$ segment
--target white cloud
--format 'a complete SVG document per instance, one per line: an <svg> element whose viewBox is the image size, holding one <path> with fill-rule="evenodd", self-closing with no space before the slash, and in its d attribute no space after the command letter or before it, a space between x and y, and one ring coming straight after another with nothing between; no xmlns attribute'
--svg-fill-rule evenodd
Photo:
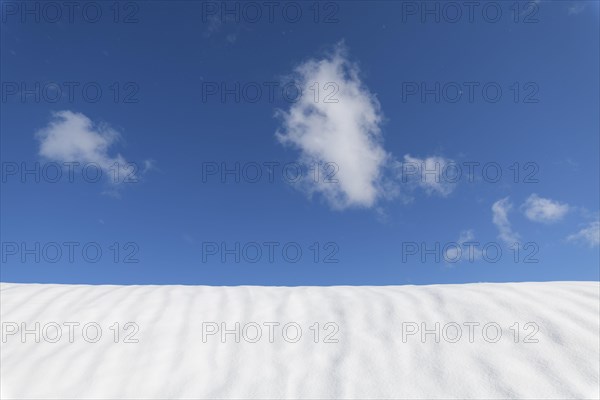
<svg viewBox="0 0 600 400"><path fill-rule="evenodd" d="M437 194L443 197L447 196L456 188L456 176L452 175L451 168L447 168L454 161L437 156L428 157L424 159L413 157L408 154L404 156L404 161L399 163L399 172L402 183L420 187L425 190L427 194Z"/></svg>
<svg viewBox="0 0 600 400"><path fill-rule="evenodd" d="M205 23L206 21L206 28L203 34L203 36L207 38L220 31L222 27L223 23L223 21L218 15L214 14L207 17Z"/></svg>
<svg viewBox="0 0 600 400"><path fill-rule="evenodd" d="M519 235L512 230L511 224L508 218L508 214L512 208L512 204L508 197L496 201L492 206L493 222L499 230L498 237L508 245L511 245L519 240Z"/></svg>
<svg viewBox="0 0 600 400"><path fill-rule="evenodd" d="M147 159L143 161L143 168L142 173L145 173L152 170L158 169L156 166L156 161L152 159Z"/></svg>
<svg viewBox="0 0 600 400"><path fill-rule="evenodd" d="M524 212L526 217L531 221L547 223L555 222L561 220L566 215L569 210L569 206L560 202L545 198L540 197L534 193L527 198L521 208Z"/></svg>
<svg viewBox="0 0 600 400"><path fill-rule="evenodd" d="M478 243L474 242L475 238L473 229L461 231L459 238L456 242L460 248L454 246L450 246L445 250L444 259L448 262L453 262L453 260L459 261L464 260L471 262L475 261L481 257L481 250L477 248Z"/></svg>
<svg viewBox="0 0 600 400"><path fill-rule="evenodd" d="M585 244L592 247L600 246L600 221L593 221L588 224L588 226L582 229L578 232L567 237L567 240L571 242L577 242Z"/></svg>
<svg viewBox="0 0 600 400"><path fill-rule="evenodd" d="M126 180L131 181L137 178L132 171L132 165L126 161L124 157L119 154L109 156L109 148L121 138L119 133L106 124L95 124L83 114L66 110L52 113L53 118L48 125L36 133L36 138L40 141L39 154L44 158L58 162L76 162L81 164L94 165L100 169L110 182L117 184Z"/></svg>
<svg viewBox="0 0 600 400"><path fill-rule="evenodd" d="M279 110L277 114L282 119L282 125L275 135L281 143L299 149L301 162L312 165L317 162L334 163L338 169L336 176L337 183L311 179L305 180L303 187L311 194L316 192L322 194L332 207L339 209L351 207L373 207L379 199L393 196L396 186L384 181L383 170L390 162L390 156L383 147L381 130L382 114L378 100L361 82L357 65L349 61L343 44L338 44L332 53L319 60L313 59L304 62L295 69L295 79L302 92L302 96L285 111ZM319 89L317 97L315 89L315 83Z"/></svg>
<svg viewBox="0 0 600 400"><path fill-rule="evenodd" d="M235 43L237 39L237 35L235 33L231 33L226 36L226 40L231 44L233 44Z"/></svg>
<svg viewBox="0 0 600 400"><path fill-rule="evenodd" d="M583 2L574 2L573 4L568 7L568 15L577 15L584 11L587 5Z"/></svg>

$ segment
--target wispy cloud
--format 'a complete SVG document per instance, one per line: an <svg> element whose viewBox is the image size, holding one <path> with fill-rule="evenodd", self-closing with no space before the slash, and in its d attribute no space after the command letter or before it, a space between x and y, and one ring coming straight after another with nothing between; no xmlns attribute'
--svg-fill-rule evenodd
<svg viewBox="0 0 600 400"><path fill-rule="evenodd" d="M203 31L203 36L205 37L209 37L218 32L221 30L223 24L222 20L219 15L215 14L214 14L207 17L205 23L206 21L206 27L204 33Z"/></svg>
<svg viewBox="0 0 600 400"><path fill-rule="evenodd" d="M463 260L466 260L470 262L480 259L482 255L480 249L476 248L474 231L470 229L461 232L457 241L456 242L459 247L452 246L447 248L444 255L444 259L450 262Z"/></svg>
<svg viewBox="0 0 600 400"><path fill-rule="evenodd" d="M600 221L596 220L589 223L586 227L582 228L578 233L572 234L567 237L567 241L576 242L587 245L590 247L595 247L600 246Z"/></svg>
<svg viewBox="0 0 600 400"><path fill-rule="evenodd" d="M569 212L570 208L568 204L558 202L547 198L543 198L534 193L528 197L521 207L526 217L530 220L535 222L550 223L559 221Z"/></svg>
<svg viewBox="0 0 600 400"><path fill-rule="evenodd" d="M493 219L492 220L494 224L498 229L499 233L498 237L509 246L519 240L519 235L512 230L511 224L508 218L508 214L512 209L513 206L508 196L495 202L492 206Z"/></svg>
<svg viewBox="0 0 600 400"><path fill-rule="evenodd" d="M38 131L35 136L39 141L39 155L51 161L87 164L92 164L101 170L111 183L116 184L122 183L126 178L129 182L138 178L132 169L132 165L120 154L109 155L110 148L122 138L118 132L105 123L94 124L88 117L80 113L64 110L52 114L52 119L47 126ZM116 170L123 175L114 180Z"/></svg>
<svg viewBox="0 0 600 400"><path fill-rule="evenodd" d="M576 1L578 2L573 2L568 8L568 15L577 15L584 11L586 7L586 3L582 1Z"/></svg>
<svg viewBox="0 0 600 400"><path fill-rule="evenodd" d="M230 14L221 15L221 12L203 17L203 21L205 28L202 34L205 39L214 38L225 39L226 42L231 45L235 44L241 32L242 25L236 23L236 19L234 15Z"/></svg>
<svg viewBox="0 0 600 400"><path fill-rule="evenodd" d="M156 161L152 159L145 159L143 163L143 168L142 173L145 173L149 171L157 169L156 165Z"/></svg>
<svg viewBox="0 0 600 400"><path fill-rule="evenodd" d="M444 172L452 160L437 156L428 157L423 159L413 157L407 154L402 162L398 162L398 169L402 182L411 186L416 186L422 188L428 195L435 194L444 197L448 196L456 188L456 183L444 176Z"/></svg>
<svg viewBox="0 0 600 400"><path fill-rule="evenodd" d="M385 150L382 143L381 125L383 117L378 100L361 81L357 65L349 61L347 51L343 44L338 44L332 52L321 59L311 59L298 66L295 70L295 79L303 94L297 102L293 103L288 111L279 110L277 114L281 119L282 125L275 135L281 143L300 150L300 161L311 165L316 162L335 163L339 169L336 175L337 183L324 182L307 179L303 187L310 193L321 193L332 207L339 209L351 207L372 207L382 198L393 196L395 187L384 179L384 168L390 164L390 156ZM315 83L332 96L317 98L313 95Z"/></svg>

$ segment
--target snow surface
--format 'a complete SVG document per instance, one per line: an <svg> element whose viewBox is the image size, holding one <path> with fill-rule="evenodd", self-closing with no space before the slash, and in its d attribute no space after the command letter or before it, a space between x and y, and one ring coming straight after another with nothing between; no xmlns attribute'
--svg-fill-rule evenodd
<svg viewBox="0 0 600 400"><path fill-rule="evenodd" d="M101 286L2 283L0 287L0 311L4 337L0 351L0 394L2 398L105 398L330 398L423 399L450 398L505 399L599 398L600 350L600 288L598 282L549 282L415 286L353 287L227 287L190 286ZM218 334L203 336L203 332L223 323L234 332L236 322L240 322L240 343L232 332L223 338ZM440 341L436 343L435 334L402 336L415 327L435 330L435 322L440 322ZM126 333L132 333L135 325L123 330L126 322L134 322L140 330L128 339L137 339L139 343L124 343ZM285 323L295 323L302 328L302 336L295 344L295 325L289 325L285 339L281 330ZM503 334L495 344L485 339L496 339L495 325L488 325L487 336L483 336L483 325L496 322ZM82 325L97 322L103 336L94 344L95 328L89 324L84 338ZM114 322L120 323L118 343L114 343ZM40 343L35 342L35 322L40 322ZM281 323L273 328L272 344L269 337L268 322ZM469 341L469 321L481 324L473 327L474 337ZM70 339L67 322L78 322ZM462 337L453 344L457 331L455 323L462 327ZM62 326L62 336L55 344L56 325ZM256 326L262 326L262 337L255 344ZM21 338L22 322L32 332ZM315 344L315 322L319 323L319 338ZM520 334L515 344L515 330Z"/></svg>

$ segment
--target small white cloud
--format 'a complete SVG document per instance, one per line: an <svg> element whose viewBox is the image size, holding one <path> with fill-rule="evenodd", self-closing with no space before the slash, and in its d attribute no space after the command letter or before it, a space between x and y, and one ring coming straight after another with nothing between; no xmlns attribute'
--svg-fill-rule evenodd
<svg viewBox="0 0 600 400"><path fill-rule="evenodd" d="M585 227L578 232L567 237L567 241L580 243L588 245L590 247L596 247L600 245L600 221L592 221Z"/></svg>
<svg viewBox="0 0 600 400"><path fill-rule="evenodd" d="M586 6L585 2L574 2L574 4L570 5L568 8L568 15L577 15L584 11L586 7Z"/></svg>
<svg viewBox="0 0 600 400"><path fill-rule="evenodd" d="M459 238L456 242L458 246L450 246L445 250L444 259L449 262L465 260L471 262L472 262L481 258L481 250L477 248L477 243L473 241L475 240L473 229L461 231Z"/></svg>
<svg viewBox="0 0 600 400"><path fill-rule="evenodd" d="M157 169L156 165L156 161L152 159L147 159L143 161L143 168L142 173L145 173L149 171Z"/></svg>
<svg viewBox="0 0 600 400"><path fill-rule="evenodd" d="M207 38L211 36L215 33L220 31L222 27L223 23L222 19L219 16L215 14L208 16L208 17L205 22L207 23L206 28L202 36L207 37Z"/></svg>
<svg viewBox="0 0 600 400"><path fill-rule="evenodd" d="M307 165L316 165L320 162L333 164L338 168L335 177L337 183L307 179L302 186L309 194L321 193L333 208L342 209L350 207L374 207L379 199L393 196L396 186L385 181L383 171L390 162L390 156L385 150L382 144L381 124L383 118L379 103L376 98L364 85L360 79L357 65L349 61L343 44L338 44L332 53L319 60L311 59L298 66L295 70L295 80L302 93L297 102L293 103L288 111L279 110L276 115L281 118L282 124L275 135L282 144L292 146L300 151L300 161ZM319 91L315 92L315 85L319 85Z"/></svg>
<svg viewBox="0 0 600 400"><path fill-rule="evenodd" d="M226 40L231 44L233 44L235 43L237 39L237 35L235 33L231 33L226 36Z"/></svg>
<svg viewBox="0 0 600 400"><path fill-rule="evenodd" d="M456 187L456 181L455 176L447 174L451 170L447 167L454 161L437 156L428 157L424 159L413 157L408 154L403 157L405 158L403 162L398 163L398 169L402 183L420 187L425 190L428 195L435 194L445 197L449 195Z"/></svg>
<svg viewBox="0 0 600 400"><path fill-rule="evenodd" d="M109 148L121 138L119 133L106 124L94 124L88 117L83 114L66 110L53 113L51 122L45 127L36 133L36 137L39 141L39 155L54 162L76 162L82 164L93 165L101 170L111 183L118 184L126 180L131 181L138 179L132 171L132 165L126 161L124 157L119 154L109 156ZM119 171L119 176L115 178L115 171Z"/></svg>
<svg viewBox="0 0 600 400"><path fill-rule="evenodd" d="M519 235L512 230L511 224L508 218L508 214L511 210L513 206L508 197L496 201L492 206L493 220L494 225L499 229L499 238L508 245L511 245L519 240Z"/></svg>
<svg viewBox="0 0 600 400"><path fill-rule="evenodd" d="M521 207L528 219L535 222L550 223L561 220L569 211L570 207L566 204L553 200L539 197L537 194L531 194L526 200Z"/></svg>

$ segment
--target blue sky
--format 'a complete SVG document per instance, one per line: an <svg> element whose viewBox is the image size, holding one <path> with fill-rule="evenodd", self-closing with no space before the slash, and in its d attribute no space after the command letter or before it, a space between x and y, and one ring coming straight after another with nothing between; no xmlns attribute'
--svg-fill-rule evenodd
<svg viewBox="0 0 600 400"><path fill-rule="evenodd" d="M49 8L38 2L2 1L1 48L1 189L2 282L67 283L257 285L378 285L599 279L599 47L599 6L591 1L485 2L473 10L463 3L432 2L274 2L272 10L260 2L251 4L190 1L78 2L72 10Z"/></svg>

